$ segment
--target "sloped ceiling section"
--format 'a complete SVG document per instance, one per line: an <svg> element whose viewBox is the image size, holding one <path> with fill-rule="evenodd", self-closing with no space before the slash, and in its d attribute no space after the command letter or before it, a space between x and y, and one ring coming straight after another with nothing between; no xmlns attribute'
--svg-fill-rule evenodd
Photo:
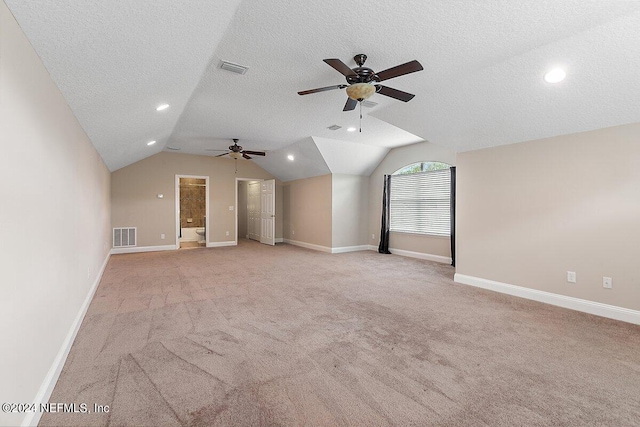
<svg viewBox="0 0 640 427"><path fill-rule="evenodd" d="M171 0L28 0L6 0L7 4L41 58L81 124L110 170L115 170L161 151L168 140L182 111L201 78L213 52L227 30L240 0L209 1L205 0L178 2ZM168 103L172 106L159 114L155 109L160 103ZM145 144L156 139L156 144L150 147Z"/></svg>
<svg viewBox="0 0 640 427"><path fill-rule="evenodd" d="M458 152L632 123L640 121L640 80L637 75L640 65L640 12L598 26L578 34L511 57L470 74L461 75L436 88L425 80L418 82L418 92L430 95L415 98L410 105L395 105L376 111L373 115L394 125L432 141L447 145ZM544 73L554 67L561 67L568 73L562 84L552 85L543 81Z"/></svg>
<svg viewBox="0 0 640 427"><path fill-rule="evenodd" d="M267 159L256 159L281 178L294 176L287 158L276 164L276 156L287 147L309 150L309 167L299 168L297 177L334 170L369 170L377 155L376 148L389 149L425 140L460 151L640 121L640 79L636 78L640 63L640 2L631 0L604 1L600 0L477 1L459 0L442 1L328 0L317 2L281 0L198 0L179 2L172 0L5 0L109 168L114 170L171 147L185 153L215 155L214 149L225 149L235 137L248 150L269 150ZM347 132L347 127L359 127L360 111L342 112L346 99L344 88L300 97L297 91L345 83L345 77L321 61L326 58L338 58L354 68L354 54L368 54L366 65L377 72L417 58L425 70L386 81L386 85L417 95L408 104L375 93L370 100L379 104L362 110L362 132ZM549 85L541 79L549 67L564 65L568 77L558 85ZM243 76L218 68L222 59L250 67ZM359 153L367 159L359 166L344 163L344 152ZM158 114L154 108L165 101L172 107ZM326 129L333 124L343 127L335 132ZM159 141L150 147L145 144L151 140Z"/></svg>
<svg viewBox="0 0 640 427"><path fill-rule="evenodd" d="M331 173L369 176L389 152L389 148L318 137L310 137L293 144L267 153L265 157L253 156L254 160L257 164L283 182L323 175ZM293 160L289 160L288 156L293 156Z"/></svg>
<svg viewBox="0 0 640 427"><path fill-rule="evenodd" d="M273 175L281 181L287 181L329 174L331 171L328 167L316 145L313 138L309 137L293 144L270 152L264 157L255 156L252 161L254 161L261 167ZM293 156L293 160L288 160L289 155Z"/></svg>
<svg viewBox="0 0 640 427"><path fill-rule="evenodd" d="M335 174L341 174L362 175L369 176L391 149L382 147L319 137L313 137L314 142L318 148L331 172Z"/></svg>

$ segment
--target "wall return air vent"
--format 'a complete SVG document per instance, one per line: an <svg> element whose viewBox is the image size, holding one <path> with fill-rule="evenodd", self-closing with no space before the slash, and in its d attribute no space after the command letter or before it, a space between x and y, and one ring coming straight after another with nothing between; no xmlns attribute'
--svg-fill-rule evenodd
<svg viewBox="0 0 640 427"><path fill-rule="evenodd" d="M113 247L115 248L132 247L136 246L136 239L137 231L136 227L126 227L122 228L113 228Z"/></svg>
<svg viewBox="0 0 640 427"><path fill-rule="evenodd" d="M222 60L220 66L221 69L239 74L244 74L248 71L248 67L233 63L226 61Z"/></svg>

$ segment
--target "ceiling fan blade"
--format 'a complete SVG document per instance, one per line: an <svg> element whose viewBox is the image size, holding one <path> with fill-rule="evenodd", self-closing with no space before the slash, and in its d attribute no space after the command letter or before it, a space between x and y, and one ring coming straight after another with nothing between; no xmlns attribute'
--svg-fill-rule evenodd
<svg viewBox="0 0 640 427"><path fill-rule="evenodd" d="M248 150L246 150L242 152L244 153L253 155L264 156L267 154L265 152L261 152Z"/></svg>
<svg viewBox="0 0 640 427"><path fill-rule="evenodd" d="M349 111L354 110L357 104L357 101L351 98L348 98L346 103L343 109L343 111Z"/></svg>
<svg viewBox="0 0 640 427"><path fill-rule="evenodd" d="M404 64L399 65L377 73L378 81L382 81L394 78L400 76L423 70L422 66L417 60L413 60Z"/></svg>
<svg viewBox="0 0 640 427"><path fill-rule="evenodd" d="M377 93L396 99L407 102L414 98L415 95L405 92L389 87L381 85L376 85Z"/></svg>
<svg viewBox="0 0 640 427"><path fill-rule="evenodd" d="M345 76L354 76L356 75L353 70L349 68L346 64L339 59L324 59L323 61L332 67Z"/></svg>
<svg viewBox="0 0 640 427"><path fill-rule="evenodd" d="M327 91L330 90L339 89L343 89L347 87L347 85L333 85L335 86L331 86L319 88L308 90L298 92L299 95L305 95L310 94Z"/></svg>
<svg viewBox="0 0 640 427"><path fill-rule="evenodd" d="M228 153L229 152L225 153L215 156L216 157L220 157L230 154Z"/></svg>
<svg viewBox="0 0 640 427"><path fill-rule="evenodd" d="M205 151L225 151L225 152L229 150L215 149L205 149Z"/></svg>
<svg viewBox="0 0 640 427"><path fill-rule="evenodd" d="M253 159L249 156L244 152L243 151L243 155L242 153L243 158L248 159Z"/></svg>

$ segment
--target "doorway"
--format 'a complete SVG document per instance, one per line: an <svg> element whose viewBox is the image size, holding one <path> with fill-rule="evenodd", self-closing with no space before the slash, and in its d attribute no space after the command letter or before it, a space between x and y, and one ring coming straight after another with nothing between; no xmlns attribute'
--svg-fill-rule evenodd
<svg viewBox="0 0 640 427"><path fill-rule="evenodd" d="M176 249L181 249L203 247L207 247L207 240L209 225L209 176L176 175Z"/></svg>
<svg viewBox="0 0 640 427"><path fill-rule="evenodd" d="M244 238L257 241L269 245L275 245L275 180L252 179L246 178L236 178L236 244L240 238Z"/></svg>

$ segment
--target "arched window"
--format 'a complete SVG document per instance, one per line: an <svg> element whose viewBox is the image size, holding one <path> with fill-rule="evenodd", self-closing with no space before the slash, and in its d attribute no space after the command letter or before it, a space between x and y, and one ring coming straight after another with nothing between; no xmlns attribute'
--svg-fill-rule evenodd
<svg viewBox="0 0 640 427"><path fill-rule="evenodd" d="M394 172L392 175L403 175L429 171L449 169L451 165L445 163L439 162L418 162L403 167Z"/></svg>
<svg viewBox="0 0 640 427"><path fill-rule="evenodd" d="M428 161L415 163L402 167L392 174L390 190L390 231L395 232L410 233L441 236L450 236L451 232L450 224L451 198L451 176L450 165L445 163Z"/></svg>

